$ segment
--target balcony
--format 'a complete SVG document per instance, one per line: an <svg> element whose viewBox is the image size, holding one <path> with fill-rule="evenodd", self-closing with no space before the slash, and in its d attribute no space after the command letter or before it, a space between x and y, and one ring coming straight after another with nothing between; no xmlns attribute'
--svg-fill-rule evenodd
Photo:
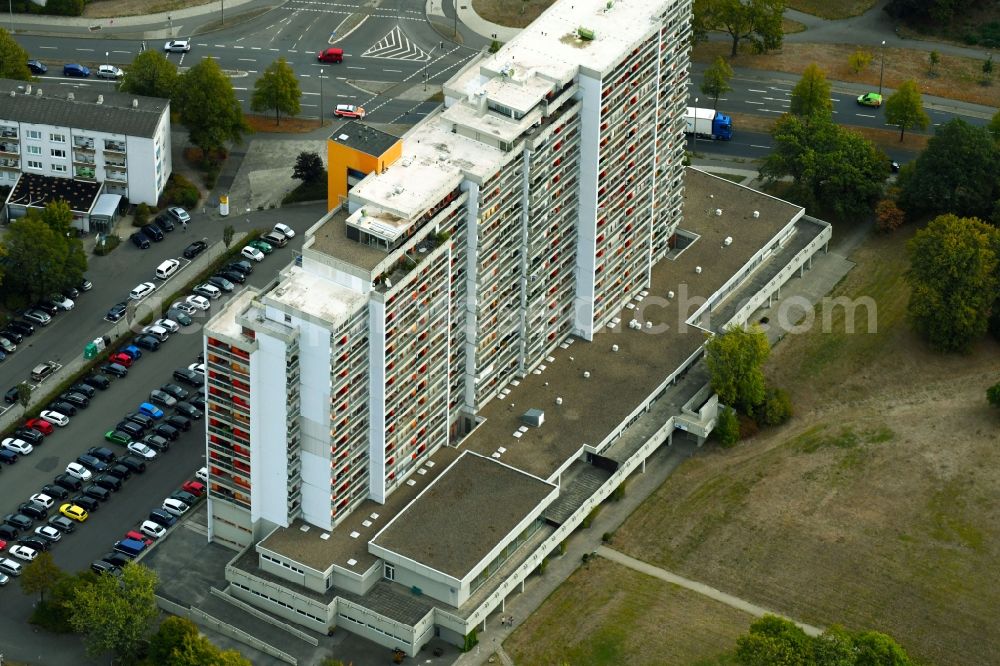
<svg viewBox="0 0 1000 666"><path fill-rule="evenodd" d="M96 165L96 161L93 155L80 154L74 151L73 155L72 160L74 164L91 165Z"/></svg>
<svg viewBox="0 0 1000 666"><path fill-rule="evenodd" d="M80 138L78 137L74 139L73 145L74 149L81 150L94 151L95 147L95 143L93 139L87 138Z"/></svg>
<svg viewBox="0 0 1000 666"><path fill-rule="evenodd" d="M0 169L7 169L20 170L20 165L19 160L15 159L4 158L0 158Z"/></svg>
<svg viewBox="0 0 1000 666"><path fill-rule="evenodd" d="M0 141L0 154L20 155L20 149L18 143L7 140L3 141Z"/></svg>
<svg viewBox="0 0 1000 666"><path fill-rule="evenodd" d="M113 182L127 183L127 175L123 172L113 172L109 171L106 175L106 180Z"/></svg>
<svg viewBox="0 0 1000 666"><path fill-rule="evenodd" d="M18 132L17 127L7 126L0 126L0 138L5 139L11 139L18 140Z"/></svg>
<svg viewBox="0 0 1000 666"><path fill-rule="evenodd" d="M74 178L81 180L96 180L96 169L92 167L76 167L74 170Z"/></svg>
<svg viewBox="0 0 1000 666"><path fill-rule="evenodd" d="M127 163L125 159L114 159L106 158L105 163L106 167L113 168L118 168L123 170L127 168Z"/></svg>
<svg viewBox="0 0 1000 666"><path fill-rule="evenodd" d="M104 140L104 152L122 153L126 153L126 145L124 141L116 141Z"/></svg>

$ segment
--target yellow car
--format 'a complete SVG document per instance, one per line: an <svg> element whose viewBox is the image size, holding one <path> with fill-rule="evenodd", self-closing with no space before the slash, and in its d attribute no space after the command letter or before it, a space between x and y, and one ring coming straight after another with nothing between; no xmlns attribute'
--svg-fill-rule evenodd
<svg viewBox="0 0 1000 666"><path fill-rule="evenodd" d="M79 522L84 522L88 517L88 512L82 508L72 503L65 503L60 506L60 513L66 517Z"/></svg>

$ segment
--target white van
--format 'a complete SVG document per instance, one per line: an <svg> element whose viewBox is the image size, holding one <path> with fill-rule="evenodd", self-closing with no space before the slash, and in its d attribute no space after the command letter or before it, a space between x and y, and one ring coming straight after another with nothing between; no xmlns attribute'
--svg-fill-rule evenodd
<svg viewBox="0 0 1000 666"><path fill-rule="evenodd" d="M20 576L22 572L22 565L14 560L7 558L0 559L0 571L1 571L11 576Z"/></svg>
<svg viewBox="0 0 1000 666"><path fill-rule="evenodd" d="M175 273L179 268L180 264L178 260L174 259L168 259L161 263L156 269L155 274L157 278L165 280Z"/></svg>

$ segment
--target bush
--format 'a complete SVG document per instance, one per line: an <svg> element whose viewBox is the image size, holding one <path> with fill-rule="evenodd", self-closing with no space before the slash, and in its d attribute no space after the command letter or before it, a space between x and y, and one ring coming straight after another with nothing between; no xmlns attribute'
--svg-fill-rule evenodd
<svg viewBox="0 0 1000 666"><path fill-rule="evenodd" d="M869 67L873 59L873 53L859 49L854 52L849 58L849 64L854 73L858 74Z"/></svg>
<svg viewBox="0 0 1000 666"><path fill-rule="evenodd" d="M600 509L600 505L598 505L585 517L582 523L582 527L586 529L590 527L593 521L599 513Z"/></svg>
<svg viewBox="0 0 1000 666"><path fill-rule="evenodd" d="M105 256L118 247L121 241L119 236L115 235L109 235L104 237L104 243L102 244L95 245L94 254L98 256Z"/></svg>
<svg viewBox="0 0 1000 666"><path fill-rule="evenodd" d="M876 217L876 228L879 232L886 233L896 230L905 222L905 213L899 208L894 200L890 199L883 199L878 202L875 207Z"/></svg>
<svg viewBox="0 0 1000 666"><path fill-rule="evenodd" d="M467 636L466 634L462 650L463 652L467 652L478 644L477 632L474 628Z"/></svg>
<svg viewBox="0 0 1000 666"><path fill-rule="evenodd" d="M544 574L547 569L548 563L548 558L543 558L538 567L538 572L540 575Z"/></svg>
<svg viewBox="0 0 1000 666"><path fill-rule="evenodd" d="M989 403L995 407L1000 407L1000 383L997 383L989 388L987 391L987 399Z"/></svg>
<svg viewBox="0 0 1000 666"><path fill-rule="evenodd" d="M601 538L602 542L606 544L611 542L613 540L613 536L614 536L612 532L607 532L603 533Z"/></svg>
<svg viewBox="0 0 1000 666"><path fill-rule="evenodd" d="M616 487L609 497L613 501L620 501L625 495L626 485L627 481L624 481Z"/></svg>
<svg viewBox="0 0 1000 666"><path fill-rule="evenodd" d="M196 186L183 176L175 172L170 177L161 197L159 207L165 207L171 205L181 206L185 208L192 209L196 207L200 198L200 193Z"/></svg>
<svg viewBox="0 0 1000 666"><path fill-rule="evenodd" d="M133 221L133 226L138 227L142 227L148 223L150 214L150 209L146 203L140 203L136 208Z"/></svg>
<svg viewBox="0 0 1000 666"><path fill-rule="evenodd" d="M38 602L30 616L28 622L50 632L59 634L72 633L69 618L70 612L66 604L55 601L48 600Z"/></svg>
<svg viewBox="0 0 1000 666"><path fill-rule="evenodd" d="M722 446L729 447L735 444L739 440L740 434L740 425L735 410L727 406L723 406L719 411L716 426L713 432L714 437L719 441Z"/></svg>
<svg viewBox="0 0 1000 666"><path fill-rule="evenodd" d="M793 411L790 396L786 391L782 389L773 388L768 390L768 393L764 403L757 409L756 419L760 425L774 426L780 425L786 422L791 418Z"/></svg>
<svg viewBox="0 0 1000 666"><path fill-rule="evenodd" d="M738 415L739 425L739 439L748 439L757 435L760 428L756 420L750 416L742 414Z"/></svg>

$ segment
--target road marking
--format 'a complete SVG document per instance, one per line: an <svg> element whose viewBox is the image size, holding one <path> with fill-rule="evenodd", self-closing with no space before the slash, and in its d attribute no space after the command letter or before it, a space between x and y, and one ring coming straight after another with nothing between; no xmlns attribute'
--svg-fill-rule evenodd
<svg viewBox="0 0 1000 666"><path fill-rule="evenodd" d="M753 144L750 144L750 147L758 148L763 149L770 149L771 147L769 146Z"/></svg>
<svg viewBox="0 0 1000 666"><path fill-rule="evenodd" d="M237 49L243 49L246 47L242 46L235 46L232 48Z"/></svg>
<svg viewBox="0 0 1000 666"><path fill-rule="evenodd" d="M197 43L196 46L202 47L206 47L208 46L207 43Z"/></svg>
<svg viewBox="0 0 1000 666"><path fill-rule="evenodd" d="M270 48L267 50L274 52L276 52L280 50L277 48Z"/></svg>
<svg viewBox="0 0 1000 666"><path fill-rule="evenodd" d="M51 46L40 46L37 48L43 49L47 49L54 50L58 48L59 47Z"/></svg>
<svg viewBox="0 0 1000 666"><path fill-rule="evenodd" d="M347 81L346 77L336 77L337 80ZM324 78L326 78L325 76Z"/></svg>
<svg viewBox="0 0 1000 666"><path fill-rule="evenodd" d="M76 50L78 51L85 52L94 52L94 49L77 48Z"/></svg>
<svg viewBox="0 0 1000 666"><path fill-rule="evenodd" d="M260 47L251 47L251 50L259 51L263 49Z"/></svg>
<svg viewBox="0 0 1000 666"><path fill-rule="evenodd" d="M256 62L256 59L248 58L239 58L238 61L252 62Z"/></svg>
<svg viewBox="0 0 1000 666"><path fill-rule="evenodd" d="M366 68L363 67L349 66L347 66L347 68L352 69L362 70Z"/></svg>
<svg viewBox="0 0 1000 666"><path fill-rule="evenodd" d="M226 48L225 45L219 44L215 44L214 47L217 48Z"/></svg>
<svg viewBox="0 0 1000 666"><path fill-rule="evenodd" d="M316 107L319 105L313 104L306 104L302 103L304 104L300 104L300 106L307 107Z"/></svg>
<svg viewBox="0 0 1000 666"><path fill-rule="evenodd" d="M121 50L115 50L110 52L113 53L130 54L132 53L131 51Z"/></svg>
<svg viewBox="0 0 1000 666"><path fill-rule="evenodd" d="M878 116L873 115L863 114L857 113L856 115L860 117L872 118L876 118Z"/></svg>
<svg viewBox="0 0 1000 666"><path fill-rule="evenodd" d="M360 55L364 57L423 62L430 61L430 55L410 40L397 25L381 39Z"/></svg>
<svg viewBox="0 0 1000 666"><path fill-rule="evenodd" d="M763 102L759 102L755 101L745 100L745 103L760 105L762 105L765 103Z"/></svg>
<svg viewBox="0 0 1000 666"><path fill-rule="evenodd" d="M234 90L245 91L248 89L245 87L233 87Z"/></svg>
<svg viewBox="0 0 1000 666"><path fill-rule="evenodd" d="M302 78L311 78L311 75L307 74L300 74L299 76ZM302 93L305 94L313 94L311 93Z"/></svg>
<svg viewBox="0 0 1000 666"><path fill-rule="evenodd" d="M313 92L304 92L301 94L306 95L319 95L319 93Z"/></svg>
<svg viewBox="0 0 1000 666"><path fill-rule="evenodd" d="M785 112L781 110L778 110L764 109L765 113L766 112L781 114Z"/></svg>
<svg viewBox="0 0 1000 666"><path fill-rule="evenodd" d="M391 72L398 73L402 73L402 70L392 69L386 69L388 68L382 70L385 72Z"/></svg>
<svg viewBox="0 0 1000 666"><path fill-rule="evenodd" d="M749 92L761 93L765 93L767 92L766 90L752 89L748 89Z"/></svg>

